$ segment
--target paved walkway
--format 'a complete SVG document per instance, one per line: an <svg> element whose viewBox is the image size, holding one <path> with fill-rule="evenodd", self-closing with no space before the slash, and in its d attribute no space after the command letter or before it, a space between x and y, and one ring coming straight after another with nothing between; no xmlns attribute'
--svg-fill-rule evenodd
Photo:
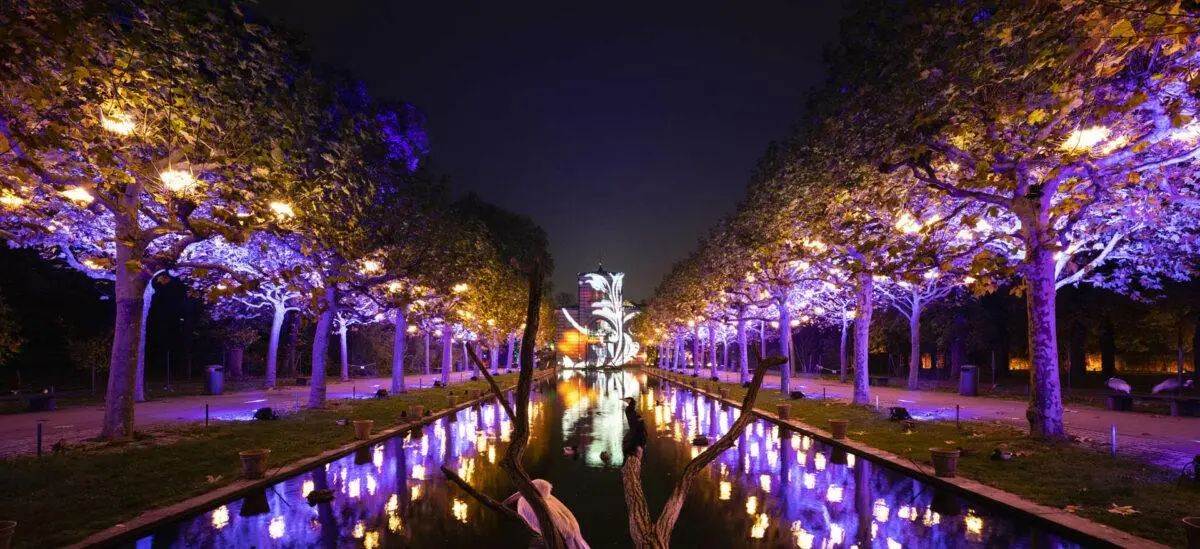
<svg viewBox="0 0 1200 549"><path fill-rule="evenodd" d="M1116 412L1094 407L1067 405L1064 411L1064 422L1069 433L1104 444L1109 444L1112 426L1116 425L1118 437L1118 453L1132 454L1139 458L1173 469L1181 469L1200 453L1200 418L1128 412ZM871 399L877 399L881 408L903 406L916 418L954 420L956 404L962 420L998 421L1021 427L1029 426L1025 416L1026 401L984 397L966 397L941 391L910 391L904 388L871 386ZM792 389L802 391L810 398L833 398L849 401L852 396L854 385L808 377L799 377L792 380ZM769 373L764 381L764 387L779 388L779 375ZM723 381L739 382L738 372L717 372Z"/></svg>
<svg viewBox="0 0 1200 549"><path fill-rule="evenodd" d="M204 421L206 403L211 420L249 420L258 408L269 406L280 411L290 411L306 405L309 387L290 385L268 391L261 389L235 392L218 395L199 395L172 397L135 404L135 417L138 430L172 423ZM103 417L103 405L79 405L53 411L0 415L0 457L36 453L36 428L39 421L43 422L43 451L49 452L52 444L61 439L72 442L98 437ZM389 378L356 378L346 382L327 379L327 398L332 399L372 398L378 388L390 389L391 382ZM405 377L409 388L428 387L441 377L437 373L428 375L411 375ZM470 372L456 372L450 375L452 383L468 379Z"/></svg>

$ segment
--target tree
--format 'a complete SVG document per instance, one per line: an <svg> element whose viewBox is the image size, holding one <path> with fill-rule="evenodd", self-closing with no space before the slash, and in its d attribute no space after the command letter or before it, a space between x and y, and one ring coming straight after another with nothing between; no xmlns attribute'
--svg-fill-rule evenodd
<svg viewBox="0 0 1200 549"><path fill-rule="evenodd" d="M0 234L15 243L56 249L70 264L90 276L115 280L117 308L102 437L112 439L132 437L137 354L141 344L144 291L152 275L171 266L189 245L217 234L239 241L252 228L270 220L266 213L275 175L263 167L272 141L264 132L291 124L283 105L293 57L270 30L246 20L234 5L218 11L206 5L149 2L57 0L53 2L6 4L2 15L8 38L0 47L0 92L7 99L0 108L0 178L4 214Z"/></svg>
<svg viewBox="0 0 1200 549"><path fill-rule="evenodd" d="M864 137L849 149L872 159L955 202L980 206L1007 243L1027 296L1033 387L1028 415L1034 435L1057 440L1064 437L1055 326L1055 289L1085 281L1117 288L1134 279L1152 283L1154 276L1183 277L1194 249L1193 231L1195 194L1190 162L1200 154L1190 113L1195 112L1195 97L1182 91L1192 82L1195 20L1168 2L1144 1L1127 4L1030 2L996 7L984 2L934 4L911 12L873 4L842 48L832 86L841 91L837 107L854 118L840 117L838 124ZM1101 267L1114 261L1127 267L1116 276L1104 276ZM886 110L873 102L888 97ZM889 60L881 71L877 59Z"/></svg>

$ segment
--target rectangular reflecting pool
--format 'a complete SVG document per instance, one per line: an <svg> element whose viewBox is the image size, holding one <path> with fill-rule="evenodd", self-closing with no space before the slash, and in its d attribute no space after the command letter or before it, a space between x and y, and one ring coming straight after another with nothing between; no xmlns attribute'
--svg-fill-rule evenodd
<svg viewBox="0 0 1200 549"><path fill-rule="evenodd" d="M485 493L502 500L515 490L497 465L513 429L495 401L470 408L277 483L261 491L161 527L125 546L141 548L215 547L259 548L282 547L530 547L525 530L481 505L444 479L440 467L451 468ZM925 548L932 547L1083 547L1068 536L1038 529L1034 520L929 485L846 452L837 451L806 436L760 420L751 423L736 444L705 470L689 495L670 543L675 547ZM664 384L651 388L643 374L626 371L595 372L567 371L540 385L530 408L532 436L526 460L530 475L550 481L555 495L574 512L591 547L630 547L628 524L620 477L625 397L635 397L650 434L643 467L643 483L653 514L664 504L685 464L701 450L690 443L700 433L715 441L735 420L739 411L691 391ZM332 490L332 501L310 505L305 496L315 490Z"/></svg>

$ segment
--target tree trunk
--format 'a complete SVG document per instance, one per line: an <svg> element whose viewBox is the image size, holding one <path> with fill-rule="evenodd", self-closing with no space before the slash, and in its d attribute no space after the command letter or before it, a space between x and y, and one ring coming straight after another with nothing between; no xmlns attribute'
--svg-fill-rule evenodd
<svg viewBox="0 0 1200 549"><path fill-rule="evenodd" d="M453 359L452 354L453 350L452 339L453 338L452 329L448 323L443 328L442 335L441 372L441 381L443 386L448 386L450 382L450 373L453 366Z"/></svg>
<svg viewBox="0 0 1200 549"><path fill-rule="evenodd" d="M508 346L507 344L506 366L506 370L512 370L514 366L514 345L515 337L510 334L507 339Z"/></svg>
<svg viewBox="0 0 1200 549"><path fill-rule="evenodd" d="M243 368L244 358L244 353L245 349L241 347L230 347L227 352L227 363L231 378L239 379L244 376Z"/></svg>
<svg viewBox="0 0 1200 549"><path fill-rule="evenodd" d="M136 349L139 344L142 327L142 312L145 286L149 281L142 272L132 271L125 266L139 260L144 254L144 248L127 244L133 239L129 233L135 230L118 226L116 247L115 290L116 311L104 416L100 437L108 440L131 439L134 432L134 403L136 375ZM136 224L136 216L132 223Z"/></svg>
<svg viewBox="0 0 1200 549"><path fill-rule="evenodd" d="M404 359L406 351L407 333L407 316L406 307L399 307L394 310L394 333L393 350L391 394L407 393L404 366Z"/></svg>
<svg viewBox="0 0 1200 549"><path fill-rule="evenodd" d="M1115 339L1115 330L1111 318L1106 314L1101 321L1101 327L1099 337L1099 346L1101 357L1101 367L1102 373L1105 377L1116 376L1115 361L1116 348Z"/></svg>
<svg viewBox="0 0 1200 549"><path fill-rule="evenodd" d="M698 376L703 356L702 351L702 344L700 334L700 328L698 324L694 331L693 352L692 358L693 360L693 371L694 375Z"/></svg>
<svg viewBox="0 0 1200 549"><path fill-rule="evenodd" d="M153 282L156 276L166 271L160 270L153 274L145 285L143 291L143 298L141 308L141 320L139 331L136 365L136 378L134 388L134 401L139 402L145 402L144 387L145 353L146 339L148 328L148 318L155 290Z"/></svg>
<svg viewBox="0 0 1200 549"><path fill-rule="evenodd" d="M739 353L738 357L739 367L739 383L745 384L749 379L747 339L746 326L747 321L743 319L738 321L738 345Z"/></svg>
<svg viewBox="0 0 1200 549"><path fill-rule="evenodd" d="M920 330L920 318L922 311L922 305L916 296L913 296L913 304L909 320L910 342L909 373L908 371L907 389L914 390L919 389L919 376L921 363Z"/></svg>
<svg viewBox="0 0 1200 549"><path fill-rule="evenodd" d="M273 311L272 319L268 343L268 350L266 360L265 380L264 384L266 388L274 388L277 383L277 362L279 343L282 329L287 313L287 308L276 306Z"/></svg>
<svg viewBox="0 0 1200 549"><path fill-rule="evenodd" d="M760 357L766 357L766 345L767 333L765 328L766 324L765 321L760 320Z"/></svg>
<svg viewBox="0 0 1200 549"><path fill-rule="evenodd" d="M489 352L490 368L493 375L498 375L499 371L499 336L494 330L489 345Z"/></svg>
<svg viewBox="0 0 1200 549"><path fill-rule="evenodd" d="M711 319L708 324L709 338L710 374L711 378L717 378L717 344L715 324Z"/></svg>
<svg viewBox="0 0 1200 549"><path fill-rule="evenodd" d="M869 376L869 355L870 345L869 334L873 305L873 280L868 272L859 275L859 286L856 293L856 313L854 335L854 361L855 373L853 403L859 405L868 405L870 401Z"/></svg>
<svg viewBox="0 0 1200 549"><path fill-rule="evenodd" d="M1027 413L1032 436L1048 439L1065 439L1062 421L1063 412L1060 386L1056 327L1055 264L1052 251L1042 246L1031 247L1027 241L1027 249L1030 249L1024 274L1027 291L1028 338L1031 367L1031 399Z"/></svg>
<svg viewBox="0 0 1200 549"><path fill-rule="evenodd" d="M781 392L785 397L790 395L790 390L792 374L791 329L791 314L786 305L786 296L778 302L780 311L779 344L779 350L780 354L785 360L780 366L780 388Z"/></svg>
<svg viewBox="0 0 1200 549"><path fill-rule="evenodd" d="M348 325L342 323L338 329L340 357L340 380L344 382L349 381L350 377L349 369L347 337L348 331Z"/></svg>
<svg viewBox="0 0 1200 549"><path fill-rule="evenodd" d="M308 406L312 408L318 408L323 406L326 400L327 389L326 384L326 362L328 338L336 311L337 302L335 289L331 285L326 287L322 301L324 309L319 315L315 328L312 345L311 358L310 392Z"/></svg>
<svg viewBox="0 0 1200 549"><path fill-rule="evenodd" d="M843 313L841 328L839 352L839 365L840 381L845 384L847 377L847 347L848 321Z"/></svg>
<svg viewBox="0 0 1200 549"><path fill-rule="evenodd" d="M949 347L949 358L952 378L958 380L961 374L961 367L964 362L966 353L967 321L965 313L962 307L955 307L952 320ZM978 369L975 374L978 376Z"/></svg>

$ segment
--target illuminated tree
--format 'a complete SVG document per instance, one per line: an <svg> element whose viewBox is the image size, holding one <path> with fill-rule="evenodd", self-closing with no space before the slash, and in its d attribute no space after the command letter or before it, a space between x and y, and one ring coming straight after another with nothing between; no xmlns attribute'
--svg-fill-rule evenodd
<svg viewBox="0 0 1200 549"><path fill-rule="evenodd" d="M0 91L5 98L0 110L0 233L11 242L52 250L87 275L114 280L117 306L102 438L129 438L134 433L133 407L145 290L150 277L172 265L189 245L219 234L236 241L271 220L267 210L278 175L265 167L273 141L265 132L290 125L284 90L296 69L289 64L294 58L270 30L244 19L238 9L211 10L204 4L179 5L154 1L132 5L120 0L93 2L60 0L6 6L5 40L0 46Z"/></svg>
<svg viewBox="0 0 1200 549"><path fill-rule="evenodd" d="M1070 4L1038 1L997 6L984 2L942 3L915 10L875 3L865 11L840 52L833 84L838 94L836 127L862 136L848 151L874 161L955 202L977 205L986 212L984 219L1004 236L1027 298L1032 385L1029 419L1034 436L1063 439L1054 290L1064 285L1091 282L1129 291L1127 281L1154 284L1155 277L1186 277L1194 251L1196 193L1192 165L1197 155L1196 98L1190 91L1197 62L1196 19L1171 2L1145 1L1122 3L1081 2ZM1124 275L1109 278L1104 267L1116 260Z"/></svg>

